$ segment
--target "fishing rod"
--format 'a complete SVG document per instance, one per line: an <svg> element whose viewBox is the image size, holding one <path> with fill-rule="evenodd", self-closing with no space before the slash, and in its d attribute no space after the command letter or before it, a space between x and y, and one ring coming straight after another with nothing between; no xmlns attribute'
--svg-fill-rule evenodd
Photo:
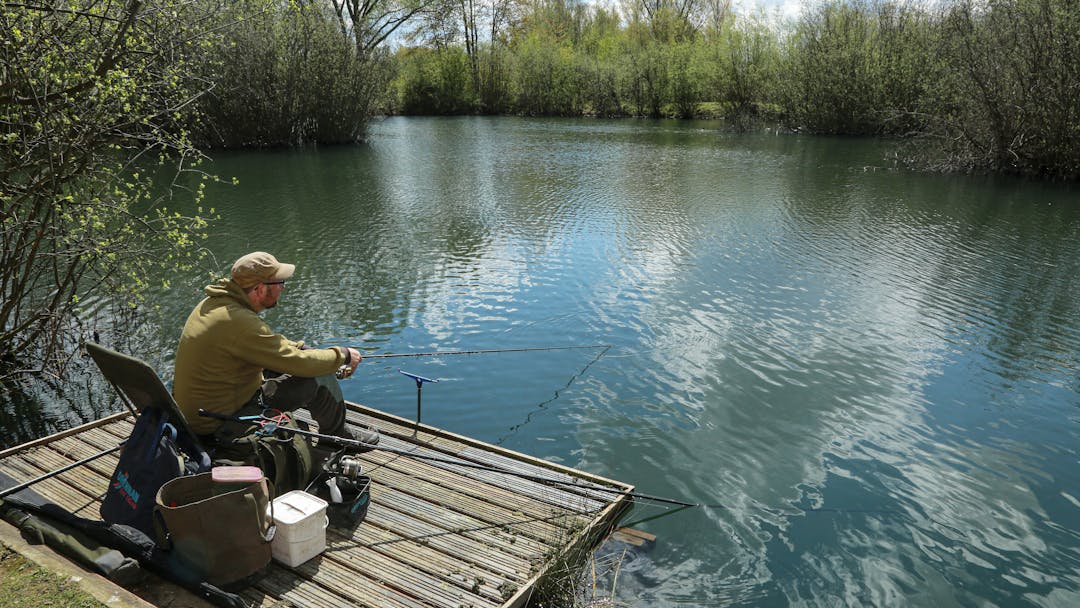
<svg viewBox="0 0 1080 608"><path fill-rule="evenodd" d="M477 354L561 350L584 349L603 349L582 371L587 369L604 355L612 347L609 345L580 345L576 346L536 347L530 347L507 349L497 349L466 351L441 351L425 353L377 354L369 355L369 358L413 357L464 354ZM399 369L399 372L415 380L417 389L417 406L416 429L413 433L418 432L421 418L421 394L424 383L436 383L440 380L428 378ZM348 377L347 366L343 366L339 371L339 377ZM568 381L567 387L572 383L577 374ZM553 399L559 396L557 391ZM548 402L540 404L541 408Z"/></svg>
<svg viewBox="0 0 1080 608"><path fill-rule="evenodd" d="M0 499L4 498L40 482L49 479L74 468L85 464L121 449L126 442L125 441L113 447L108 448L96 454L92 455L30 480L0 491Z"/></svg>
<svg viewBox="0 0 1080 608"><path fill-rule="evenodd" d="M491 349L460 351L441 351L410 353L361 354L365 359L408 357L429 357L455 355L465 355L520 352L545 351L565 350L611 348L611 345L577 345L573 346L531 347L500 349Z"/></svg>
<svg viewBox="0 0 1080 608"><path fill-rule="evenodd" d="M547 485L554 485L586 491L615 494L687 507L700 505L678 500L642 493L595 485L584 485L577 482L508 470L481 464L417 453L412 451L365 443L358 440L322 434L302 429L280 426L276 419L263 414L246 416L226 415L199 409L199 415L224 421L258 423L261 428L258 432L265 435L272 435L276 430L333 442L343 446L350 446L367 450L376 450L432 462L447 464L488 472L508 475Z"/></svg>

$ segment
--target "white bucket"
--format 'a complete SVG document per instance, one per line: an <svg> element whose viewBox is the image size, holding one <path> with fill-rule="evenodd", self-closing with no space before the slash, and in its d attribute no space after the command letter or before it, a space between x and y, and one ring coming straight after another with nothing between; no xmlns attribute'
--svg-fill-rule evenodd
<svg viewBox="0 0 1080 608"><path fill-rule="evenodd" d="M272 515L277 528L271 544L273 558L286 566L295 567L322 553L326 547L326 528L329 522L326 513L327 502L318 497L299 490L294 490L276 498L272 504Z"/></svg>

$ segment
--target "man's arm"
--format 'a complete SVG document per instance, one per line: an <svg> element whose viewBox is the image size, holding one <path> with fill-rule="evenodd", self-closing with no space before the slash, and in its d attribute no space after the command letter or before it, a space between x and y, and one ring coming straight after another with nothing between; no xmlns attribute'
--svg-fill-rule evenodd
<svg viewBox="0 0 1080 608"><path fill-rule="evenodd" d="M273 332L258 316L252 315L244 323L232 348L236 357L262 368L301 377L312 377L334 373L345 362L345 349L337 347L321 349L301 348L302 343L295 342L280 334Z"/></svg>

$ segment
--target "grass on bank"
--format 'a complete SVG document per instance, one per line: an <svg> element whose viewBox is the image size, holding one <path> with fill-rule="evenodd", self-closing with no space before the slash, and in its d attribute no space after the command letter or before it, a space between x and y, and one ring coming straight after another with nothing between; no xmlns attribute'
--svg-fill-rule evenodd
<svg viewBox="0 0 1080 608"><path fill-rule="evenodd" d="M70 579L44 569L3 545L0 545L0 597L5 608L39 608L45 606L60 608L106 608L106 606L79 588L78 584Z"/></svg>

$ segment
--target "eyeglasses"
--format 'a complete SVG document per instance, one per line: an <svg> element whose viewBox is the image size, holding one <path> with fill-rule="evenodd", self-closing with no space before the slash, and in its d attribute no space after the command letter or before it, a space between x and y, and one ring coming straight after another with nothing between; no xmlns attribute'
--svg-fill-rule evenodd
<svg viewBox="0 0 1080 608"><path fill-rule="evenodd" d="M282 281L269 282L265 282L262 284L267 285L285 285L285 280L280 280Z"/></svg>

